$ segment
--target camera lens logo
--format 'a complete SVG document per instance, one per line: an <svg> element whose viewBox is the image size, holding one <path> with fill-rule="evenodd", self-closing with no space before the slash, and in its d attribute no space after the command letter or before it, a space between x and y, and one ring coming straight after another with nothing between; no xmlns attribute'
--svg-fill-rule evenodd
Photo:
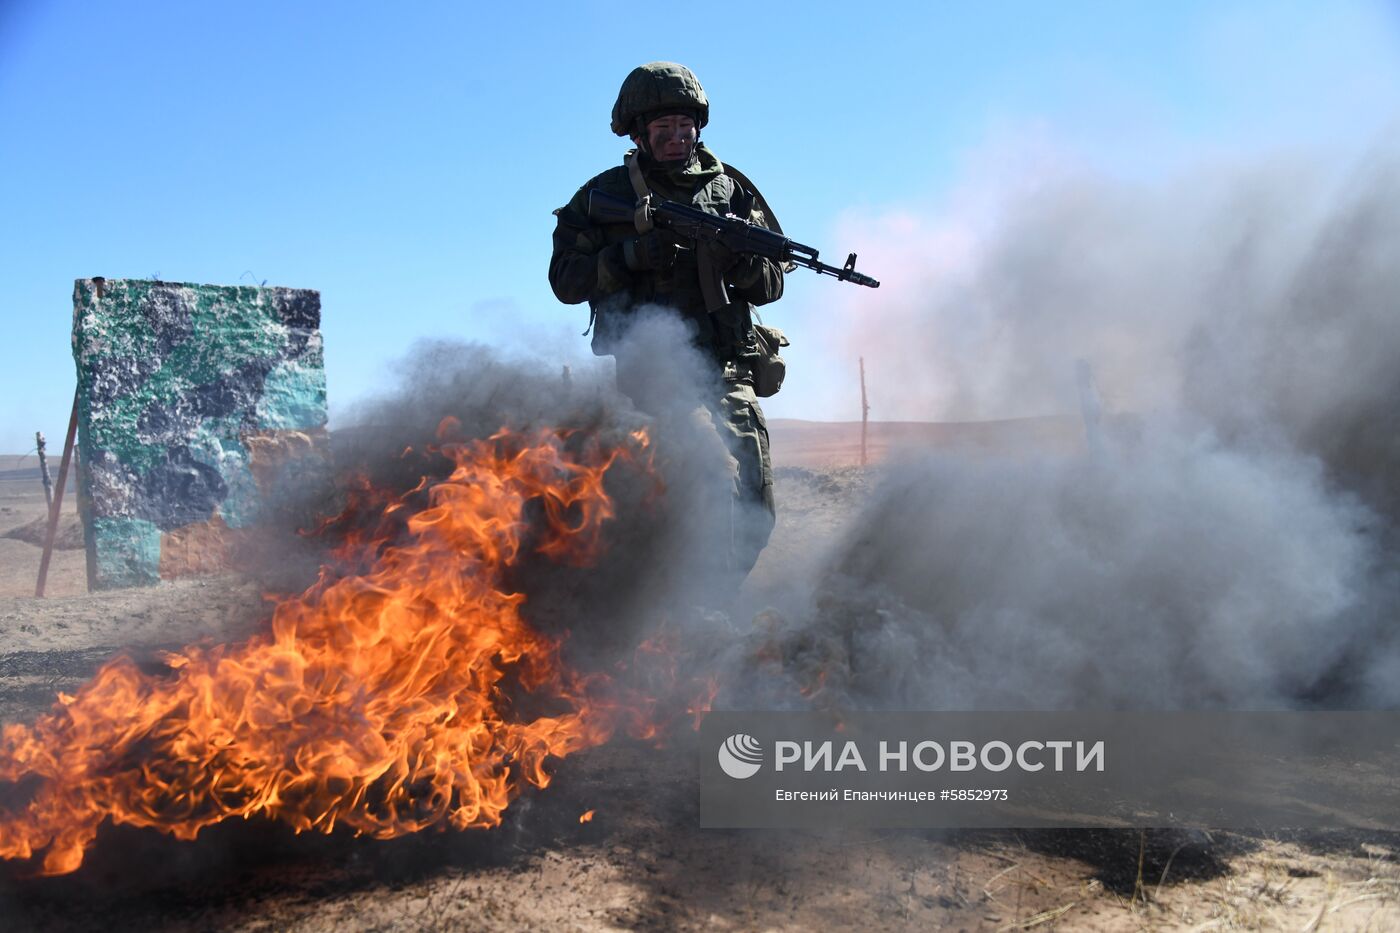
<svg viewBox="0 0 1400 933"><path fill-rule="evenodd" d="M760 769L762 761L762 748L759 742L748 734L736 734L730 736L721 746L718 753L718 758L721 768L729 777L737 779L746 779L754 775Z"/></svg>

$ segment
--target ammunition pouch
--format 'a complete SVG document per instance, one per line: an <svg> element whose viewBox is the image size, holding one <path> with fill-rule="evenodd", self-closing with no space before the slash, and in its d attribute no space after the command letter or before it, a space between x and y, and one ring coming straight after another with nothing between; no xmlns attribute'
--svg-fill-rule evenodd
<svg viewBox="0 0 1400 933"><path fill-rule="evenodd" d="M752 373L754 394L763 398L771 397L780 391L786 372L786 364L780 354L781 347L789 346L790 342L782 331L774 327L756 323L754 328L756 352L746 356L744 361Z"/></svg>

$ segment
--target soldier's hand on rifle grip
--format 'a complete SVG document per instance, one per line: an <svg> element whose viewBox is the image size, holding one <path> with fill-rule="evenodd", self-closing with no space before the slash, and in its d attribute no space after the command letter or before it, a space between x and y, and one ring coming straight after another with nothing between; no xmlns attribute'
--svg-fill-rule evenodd
<svg viewBox="0 0 1400 933"><path fill-rule="evenodd" d="M635 271L664 270L674 265L678 251L678 247L673 238L660 229L654 229L649 232L623 242L622 247L624 261L628 269Z"/></svg>
<svg viewBox="0 0 1400 933"><path fill-rule="evenodd" d="M740 257L738 262L726 273L726 279L733 285L741 289L746 289L754 287L763 279L765 268L765 260L758 255L748 254Z"/></svg>
<svg viewBox="0 0 1400 933"><path fill-rule="evenodd" d="M736 252L718 240L705 244L705 248L710 250L713 263L721 272L728 283L739 288L750 288L762 278L764 260L756 254Z"/></svg>
<svg viewBox="0 0 1400 933"><path fill-rule="evenodd" d="M722 273L726 273L733 269L744 257L732 250L720 240L716 239L705 242L702 247L710 253L711 261L716 269Z"/></svg>

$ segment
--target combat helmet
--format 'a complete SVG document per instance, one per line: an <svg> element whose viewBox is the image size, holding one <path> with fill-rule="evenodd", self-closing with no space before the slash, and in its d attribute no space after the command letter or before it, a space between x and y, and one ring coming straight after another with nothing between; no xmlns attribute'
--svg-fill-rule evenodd
<svg viewBox="0 0 1400 933"><path fill-rule="evenodd" d="M637 119L649 113L668 110L691 110L695 111L697 128L703 128L708 121L709 106L707 97L699 81L689 69L682 65L670 62L652 62L633 69L622 84L612 112L611 129L617 136L629 136L635 131Z"/></svg>

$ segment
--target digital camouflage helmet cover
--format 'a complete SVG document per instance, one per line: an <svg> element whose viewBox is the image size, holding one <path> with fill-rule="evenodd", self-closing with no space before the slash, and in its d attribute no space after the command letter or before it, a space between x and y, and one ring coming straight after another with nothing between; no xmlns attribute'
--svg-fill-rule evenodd
<svg viewBox="0 0 1400 933"><path fill-rule="evenodd" d="M704 89L693 73L683 65L671 62L652 62L633 69L623 82L612 112L611 129L617 136L630 136L637 129L636 121L647 114L671 111L694 111L697 128L703 128L708 121L709 104Z"/></svg>

